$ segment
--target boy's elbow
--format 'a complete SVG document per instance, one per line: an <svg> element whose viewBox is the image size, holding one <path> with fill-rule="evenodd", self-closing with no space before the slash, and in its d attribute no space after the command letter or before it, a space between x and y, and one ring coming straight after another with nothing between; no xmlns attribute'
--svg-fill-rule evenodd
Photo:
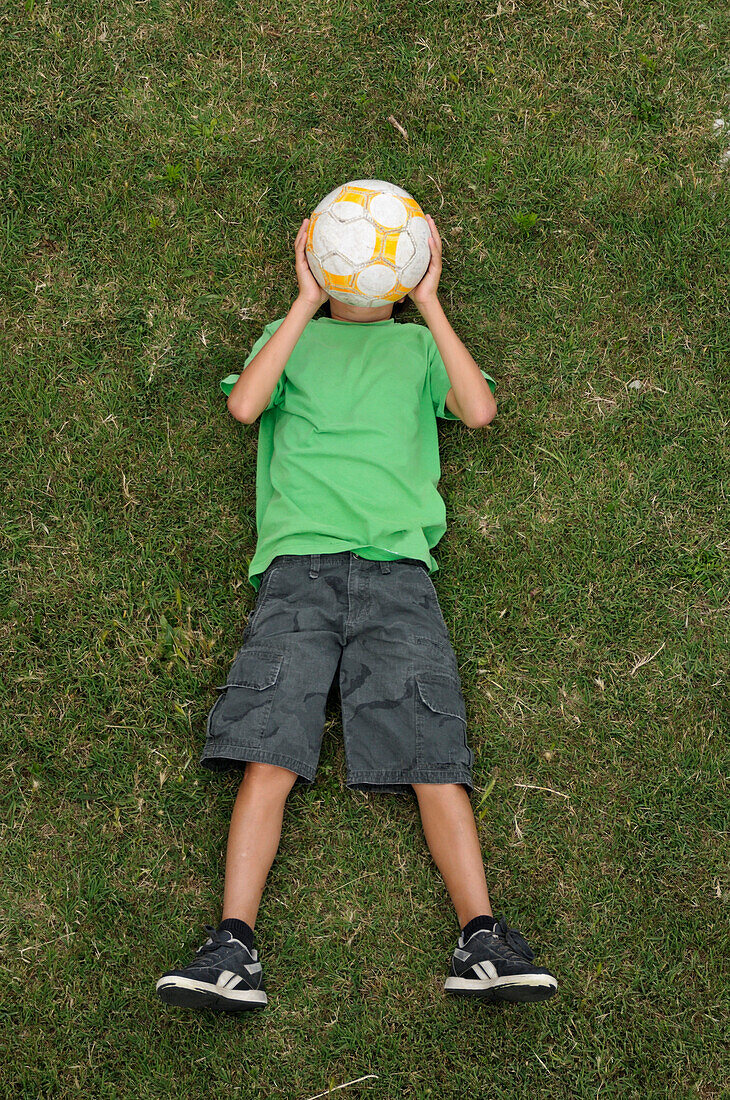
<svg viewBox="0 0 730 1100"><path fill-rule="evenodd" d="M496 417L497 411L496 403L493 398L491 404L481 411L482 412L467 425L471 428L480 428L485 427L490 424L492 420Z"/></svg>
<svg viewBox="0 0 730 1100"><path fill-rule="evenodd" d="M257 418L258 414L252 415L251 411L237 403L233 402L229 399L227 403L227 408L231 415L238 421L245 424L253 423Z"/></svg>
<svg viewBox="0 0 730 1100"><path fill-rule="evenodd" d="M486 426L493 421L497 414L497 409L496 402L493 402L492 406L489 409L482 425L482 426Z"/></svg>

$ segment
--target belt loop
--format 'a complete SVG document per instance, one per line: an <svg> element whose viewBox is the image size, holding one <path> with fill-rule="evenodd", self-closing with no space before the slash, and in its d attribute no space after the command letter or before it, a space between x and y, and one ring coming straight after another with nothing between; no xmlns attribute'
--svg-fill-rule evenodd
<svg viewBox="0 0 730 1100"><path fill-rule="evenodd" d="M311 579L316 579L318 575L320 566L320 554L310 554L310 568L309 575Z"/></svg>
<svg viewBox="0 0 730 1100"><path fill-rule="evenodd" d="M386 574L391 572L390 562L382 560L380 562L380 567L381 573Z"/></svg>

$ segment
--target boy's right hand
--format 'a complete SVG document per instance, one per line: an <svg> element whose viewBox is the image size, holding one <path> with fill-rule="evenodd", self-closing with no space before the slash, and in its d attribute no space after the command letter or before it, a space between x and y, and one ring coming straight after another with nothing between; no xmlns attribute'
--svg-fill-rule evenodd
<svg viewBox="0 0 730 1100"><path fill-rule="evenodd" d="M329 296L325 290L321 287L313 275L307 261L305 249L309 223L310 218L305 218L299 230L295 243L296 274L299 287L299 299L315 311L328 300Z"/></svg>

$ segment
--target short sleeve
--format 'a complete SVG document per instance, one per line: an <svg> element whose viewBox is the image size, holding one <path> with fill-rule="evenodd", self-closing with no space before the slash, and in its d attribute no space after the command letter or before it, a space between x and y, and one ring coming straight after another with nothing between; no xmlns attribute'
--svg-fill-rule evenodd
<svg viewBox="0 0 730 1100"><path fill-rule="evenodd" d="M446 398L451 387L451 383L446 368L435 341L428 329L428 369L430 390L435 412L438 417L449 419L460 419L445 406ZM480 372L489 384L491 392L494 393L496 386L495 380L485 371Z"/></svg>
<svg viewBox="0 0 730 1100"><path fill-rule="evenodd" d="M282 322L283 317L266 325L261 335L254 344L245 361L242 370L244 370L263 347ZM282 371L266 408L269 409L281 403L283 397L286 377L284 371ZM223 393L228 397L241 374L230 374L220 381L220 387Z"/></svg>

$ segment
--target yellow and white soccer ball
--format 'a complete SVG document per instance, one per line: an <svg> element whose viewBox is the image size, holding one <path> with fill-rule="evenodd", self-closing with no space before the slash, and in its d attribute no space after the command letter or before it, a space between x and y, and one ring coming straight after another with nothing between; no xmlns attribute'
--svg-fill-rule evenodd
<svg viewBox="0 0 730 1100"><path fill-rule="evenodd" d="M399 300L420 282L430 263L429 225L420 206L407 191L389 182L378 180L354 180L338 187L326 195L311 214L306 245L307 261L318 283L332 297L344 303L362 307L372 307Z"/></svg>

